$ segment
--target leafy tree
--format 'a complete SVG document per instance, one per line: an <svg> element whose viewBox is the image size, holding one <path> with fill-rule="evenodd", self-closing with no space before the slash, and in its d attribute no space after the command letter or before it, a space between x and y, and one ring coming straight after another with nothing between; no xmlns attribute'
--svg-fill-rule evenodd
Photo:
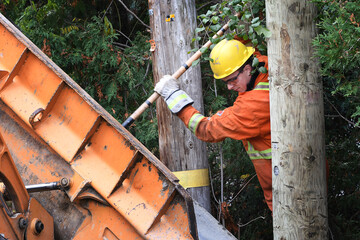
<svg viewBox="0 0 360 240"><path fill-rule="evenodd" d="M315 55L319 60L321 64L320 73L323 74L325 86L329 87L330 93L334 95L338 94L343 95L354 103L349 110L348 114L352 113L348 118L358 126L360 123L360 72L360 16L360 7L358 1L315 1L318 5L321 12L318 25L321 33L314 39Z"/></svg>
<svg viewBox="0 0 360 240"><path fill-rule="evenodd" d="M320 72L323 77L326 125L326 153L330 167L328 185L329 225L331 239L356 239L360 238L360 192L360 149L359 140L360 132L359 127L360 93L359 89L360 83L360 6L358 1L315 1L319 9L319 34L314 40L315 54L321 63Z"/></svg>

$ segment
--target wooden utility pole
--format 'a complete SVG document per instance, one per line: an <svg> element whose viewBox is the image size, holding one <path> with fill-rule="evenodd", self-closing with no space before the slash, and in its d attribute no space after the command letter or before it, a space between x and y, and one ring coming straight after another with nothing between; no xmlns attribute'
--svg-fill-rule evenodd
<svg viewBox="0 0 360 240"><path fill-rule="evenodd" d="M313 56L313 51L311 42L316 33L314 19L316 15L316 6L308 0L286 0L282 1L266 0L266 9L267 27L273 33L268 43L270 94L271 130L272 137L273 197L273 217L274 239L327 239L328 222L327 199L325 150L324 143L324 119L322 83L317 71L317 63Z"/></svg>
<svg viewBox="0 0 360 240"><path fill-rule="evenodd" d="M187 59L192 55L187 53L192 49L196 47L197 43L191 43L196 27L196 12L194 0L187 0L183 1L175 0L171 1L149 0L149 5L150 25L152 30L151 34L156 46L152 54L153 72L155 83L163 76L167 74L171 75L185 63ZM160 159L172 172L181 171L187 172L182 172L185 178L197 180L192 182L199 187L190 187L188 190L193 198L209 211L210 209L210 189L208 185L203 183L208 181L208 163L206 151L206 144L195 137L185 126L178 117L172 114L162 99L157 101L157 115L159 130ZM179 79L181 83L180 87L189 94L194 101L194 107L203 112L203 105L202 90L200 66L192 67L183 74ZM198 186L199 184L208 186ZM188 171L189 170L198 170L196 171Z"/></svg>

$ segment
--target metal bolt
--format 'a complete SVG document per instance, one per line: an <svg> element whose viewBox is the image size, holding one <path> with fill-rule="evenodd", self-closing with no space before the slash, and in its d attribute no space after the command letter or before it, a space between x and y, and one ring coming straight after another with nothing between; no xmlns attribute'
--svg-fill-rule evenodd
<svg viewBox="0 0 360 240"><path fill-rule="evenodd" d="M70 183L69 179L67 178L62 178L60 181L61 186L64 188L65 188L69 187Z"/></svg>
<svg viewBox="0 0 360 240"><path fill-rule="evenodd" d="M19 228L21 229L25 229L26 228L28 224L28 220L23 218L20 218L18 224L19 224Z"/></svg>
<svg viewBox="0 0 360 240"><path fill-rule="evenodd" d="M35 232L38 234L40 234L44 228L44 224L39 220L37 220L35 224Z"/></svg>

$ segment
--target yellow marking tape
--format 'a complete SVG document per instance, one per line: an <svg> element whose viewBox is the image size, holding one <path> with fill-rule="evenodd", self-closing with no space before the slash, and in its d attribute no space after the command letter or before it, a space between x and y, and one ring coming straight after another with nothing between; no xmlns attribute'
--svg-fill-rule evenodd
<svg viewBox="0 0 360 240"><path fill-rule="evenodd" d="M179 171L172 173L181 181L179 182L185 189L190 188L208 186L209 186L209 174L208 169L199 169L195 170Z"/></svg>
<svg viewBox="0 0 360 240"><path fill-rule="evenodd" d="M173 14L169 15L167 15L166 18L166 22L169 22L174 21L175 15Z"/></svg>

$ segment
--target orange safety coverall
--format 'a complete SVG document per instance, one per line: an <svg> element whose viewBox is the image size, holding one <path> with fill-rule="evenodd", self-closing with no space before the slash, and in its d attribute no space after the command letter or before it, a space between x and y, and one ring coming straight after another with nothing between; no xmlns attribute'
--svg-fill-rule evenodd
<svg viewBox="0 0 360 240"><path fill-rule="evenodd" d="M177 115L196 136L201 140L208 142L216 142L221 141L228 137L237 140L242 140L244 146L254 166L261 186L263 190L266 202L272 212L272 186L271 143L270 120L269 95L268 78L268 74L260 73L255 81L254 89L243 93L239 93L233 106L229 107L222 111L217 112L214 116L206 118L202 115L193 107L189 105L180 111ZM255 53L260 62L265 62L265 68L268 69L267 56L262 56L257 50Z"/></svg>

